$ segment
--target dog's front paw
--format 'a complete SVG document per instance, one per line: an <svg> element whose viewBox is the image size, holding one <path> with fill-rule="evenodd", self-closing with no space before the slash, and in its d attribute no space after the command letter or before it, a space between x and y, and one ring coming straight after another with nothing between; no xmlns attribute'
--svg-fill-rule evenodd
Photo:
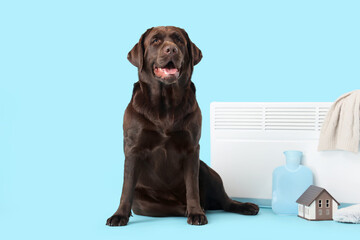
<svg viewBox="0 0 360 240"><path fill-rule="evenodd" d="M128 217L121 215L113 215L113 216L107 219L106 225L111 226L123 226L127 225L128 221L129 221L129 217Z"/></svg>
<svg viewBox="0 0 360 240"><path fill-rule="evenodd" d="M188 216L187 223L191 225L204 225L208 223L207 219L205 215L206 214L189 214Z"/></svg>

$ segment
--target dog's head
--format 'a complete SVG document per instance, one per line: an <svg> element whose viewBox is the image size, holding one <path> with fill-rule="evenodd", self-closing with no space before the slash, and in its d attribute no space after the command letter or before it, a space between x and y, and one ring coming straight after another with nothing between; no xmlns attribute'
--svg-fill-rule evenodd
<svg viewBox="0 0 360 240"><path fill-rule="evenodd" d="M128 54L128 59L134 66L138 67L140 75L144 77L139 80L152 81L159 81L165 84L171 84L184 79L190 79L193 68L202 59L202 54L195 44L191 42L185 30L176 27L168 26L166 27L157 27L148 29L141 37L139 41Z"/></svg>

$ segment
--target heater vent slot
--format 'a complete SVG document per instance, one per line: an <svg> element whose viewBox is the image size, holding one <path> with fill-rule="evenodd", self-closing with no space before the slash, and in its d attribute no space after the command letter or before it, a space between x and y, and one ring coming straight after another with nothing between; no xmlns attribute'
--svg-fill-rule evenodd
<svg viewBox="0 0 360 240"><path fill-rule="evenodd" d="M242 106L238 104L231 106L231 102L223 106L216 105L212 110L214 112L212 125L213 124L215 130L232 130L255 131L280 131L284 130L305 131L320 131L322 123L323 123L329 108L328 106L318 106L307 103L282 103L254 103L250 103L246 106Z"/></svg>
<svg viewBox="0 0 360 240"><path fill-rule="evenodd" d="M263 122L263 108L259 107L215 107L215 116L214 123L215 129L243 130L262 130Z"/></svg>
<svg viewBox="0 0 360 240"><path fill-rule="evenodd" d="M265 130L294 130L311 131L315 130L316 126L316 107L293 107L264 107L265 115L264 120Z"/></svg>

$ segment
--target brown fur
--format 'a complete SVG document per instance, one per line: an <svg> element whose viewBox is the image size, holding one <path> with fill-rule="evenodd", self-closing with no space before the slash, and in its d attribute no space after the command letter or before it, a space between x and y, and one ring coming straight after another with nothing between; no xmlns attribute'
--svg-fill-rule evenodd
<svg viewBox="0 0 360 240"><path fill-rule="evenodd" d="M132 210L137 214L151 216L187 216L188 224L202 225L208 223L204 211L220 209L227 211L248 215L256 215L260 209L253 203L241 203L230 199L225 192L220 176L203 162L199 158L199 141L201 133L201 112L195 97L195 87L191 79L193 68L202 58L201 52L189 38L186 32L182 29L174 27L155 27L147 30L141 37L139 41L128 54L129 61L138 68L139 80L134 86L132 98L125 112L123 125L125 161L123 189L119 207L112 217L107 220L107 226L121 226L127 224ZM163 79L155 76L153 70L155 65L163 66L171 60L180 71L179 78ZM165 53L166 48L170 48L175 53L169 54Z"/></svg>

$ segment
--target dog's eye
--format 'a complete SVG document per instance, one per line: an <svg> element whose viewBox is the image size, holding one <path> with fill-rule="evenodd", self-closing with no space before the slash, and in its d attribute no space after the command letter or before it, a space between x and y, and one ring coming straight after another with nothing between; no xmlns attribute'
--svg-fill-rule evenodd
<svg viewBox="0 0 360 240"><path fill-rule="evenodd" d="M181 43L183 43L184 42L182 38L180 36L176 35L174 36L176 37L174 37L176 41L177 41Z"/></svg>
<svg viewBox="0 0 360 240"><path fill-rule="evenodd" d="M157 39L156 37L152 39L151 43L154 43L152 44L157 43L160 41L158 37Z"/></svg>

